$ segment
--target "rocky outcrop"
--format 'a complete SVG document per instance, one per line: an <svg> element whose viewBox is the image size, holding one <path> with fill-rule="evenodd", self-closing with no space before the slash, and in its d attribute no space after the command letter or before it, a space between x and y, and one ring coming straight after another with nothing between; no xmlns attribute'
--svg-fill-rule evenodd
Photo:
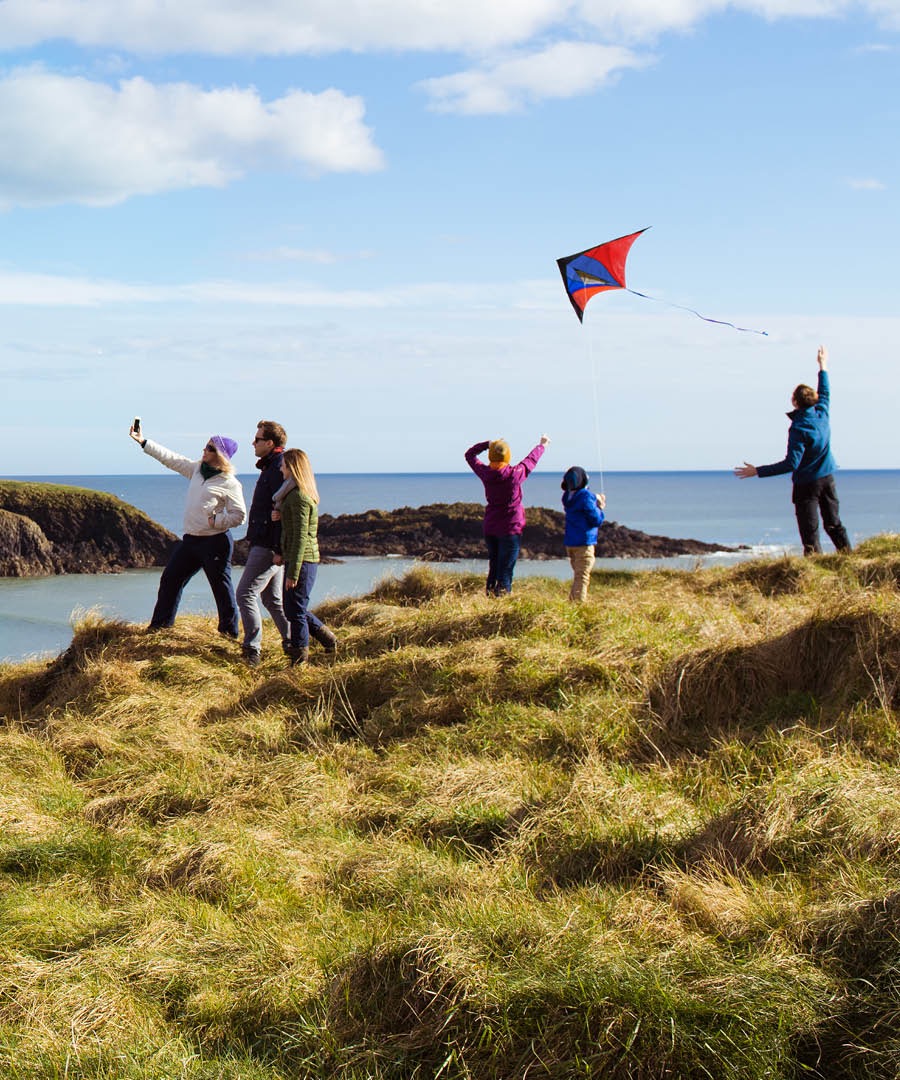
<svg viewBox="0 0 900 1080"><path fill-rule="evenodd" d="M18 514L0 509L0 576L7 577L31 576L53 574L55 570L52 546L40 528L31 520Z"/></svg>
<svg viewBox="0 0 900 1080"><path fill-rule="evenodd" d="M17 481L0 481L0 576L35 576L59 573L97 573L164 565L176 537L142 512L112 495L71 486Z"/></svg>
<svg viewBox="0 0 900 1080"><path fill-rule="evenodd" d="M484 509L479 503L431 504L389 511L370 510L360 514L333 516L322 514L319 519L319 547L324 556L366 555L371 556L404 555L432 561L450 561L463 558L485 558L482 528ZM601 527L596 552L598 557L658 558L679 555L699 555L735 549L694 540L654 536L608 521ZM528 559L564 558L564 513L544 508L528 508L526 512L526 525L522 539L521 557Z"/></svg>
<svg viewBox="0 0 900 1080"><path fill-rule="evenodd" d="M0 480L0 576L15 577L68 573L98 573L164 565L177 538L142 512L112 495L69 486ZM485 557L482 527L484 510L482 504L454 503L335 516L324 514L319 517L319 545L323 562L336 562L343 556L407 556L433 562ZM736 550L695 540L654 536L611 522L603 523L596 550L598 557L655 558ZM528 508L520 557L539 560L565 557L563 513L545 508ZM235 543L234 563L241 566L246 556L246 541Z"/></svg>

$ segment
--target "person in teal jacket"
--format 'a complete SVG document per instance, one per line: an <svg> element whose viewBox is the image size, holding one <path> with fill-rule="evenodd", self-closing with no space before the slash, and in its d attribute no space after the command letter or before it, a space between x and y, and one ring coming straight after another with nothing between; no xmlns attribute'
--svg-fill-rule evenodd
<svg viewBox="0 0 900 1080"><path fill-rule="evenodd" d="M792 497L804 555L822 552L819 536L819 512L826 532L838 551L849 551L851 547L847 532L840 519L839 506L833 474L836 467L830 445L830 384L827 369L827 349L821 345L817 352L818 384L817 391L805 384L797 385L792 396L793 410L787 414L791 422L785 459L768 465L754 466L748 463L734 469L735 475L742 479L791 473L793 482Z"/></svg>
<svg viewBox="0 0 900 1080"><path fill-rule="evenodd" d="M562 502L565 513L565 530L564 541L574 576L568 599L574 602L583 602L587 597L591 571L595 562L595 548L600 526L604 520L605 494L595 495L588 487L589 477L585 470L578 466L572 466L564 474L561 486L563 491Z"/></svg>

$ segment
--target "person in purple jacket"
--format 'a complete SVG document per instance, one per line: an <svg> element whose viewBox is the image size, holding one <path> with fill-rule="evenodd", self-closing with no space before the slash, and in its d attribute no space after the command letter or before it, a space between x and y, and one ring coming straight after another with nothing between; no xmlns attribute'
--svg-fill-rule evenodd
<svg viewBox="0 0 900 1080"><path fill-rule="evenodd" d="M486 500L484 531L489 561L486 591L488 596L502 596L511 592L513 575L520 548L521 534L526 520L522 500L522 484L535 467L550 440L546 435L542 435L539 442L523 460L514 466L510 465L511 454L508 444L502 439L476 443L465 452L465 460L484 485ZM478 459L478 455L488 450L488 465Z"/></svg>

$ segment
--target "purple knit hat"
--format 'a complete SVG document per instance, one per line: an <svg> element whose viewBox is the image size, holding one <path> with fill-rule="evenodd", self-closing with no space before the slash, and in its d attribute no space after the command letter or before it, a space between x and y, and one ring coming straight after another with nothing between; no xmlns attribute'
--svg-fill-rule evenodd
<svg viewBox="0 0 900 1080"><path fill-rule="evenodd" d="M230 460L234 455L238 448L237 442L227 436L215 435L210 438L210 444L216 447L220 454Z"/></svg>

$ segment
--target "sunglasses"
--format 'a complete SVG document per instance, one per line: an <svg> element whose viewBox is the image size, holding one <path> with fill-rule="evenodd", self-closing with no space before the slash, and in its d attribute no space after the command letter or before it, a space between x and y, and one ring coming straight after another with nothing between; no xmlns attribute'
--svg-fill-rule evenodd
<svg viewBox="0 0 900 1080"><path fill-rule="evenodd" d="M218 448L211 444L207 444L204 451L216 453L218 452Z"/></svg>
<svg viewBox="0 0 900 1080"><path fill-rule="evenodd" d="M253 444L269 441L274 441L266 438L255 437L253 440Z"/></svg>

